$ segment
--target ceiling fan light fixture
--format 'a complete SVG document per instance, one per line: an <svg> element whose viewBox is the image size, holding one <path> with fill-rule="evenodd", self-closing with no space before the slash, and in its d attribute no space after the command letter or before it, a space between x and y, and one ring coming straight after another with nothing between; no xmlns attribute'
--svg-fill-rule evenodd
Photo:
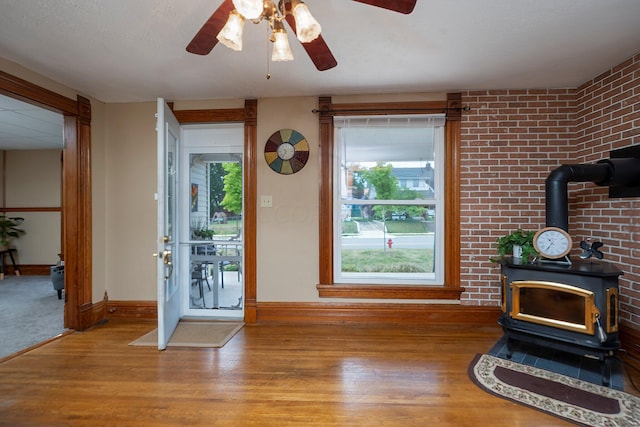
<svg viewBox="0 0 640 427"><path fill-rule="evenodd" d="M317 20L312 15L304 2L297 0L292 0L291 4L292 10L296 23L296 34L299 41L303 43L307 43L316 39L321 34L321 27Z"/></svg>
<svg viewBox="0 0 640 427"><path fill-rule="evenodd" d="M232 2L237 11L246 19L253 20L258 19L262 15L263 11L263 0L233 0Z"/></svg>
<svg viewBox="0 0 640 427"><path fill-rule="evenodd" d="M280 49L285 52L283 39L286 39L286 32L284 36L274 34L274 22L287 21L291 28L295 28L296 36L299 41L318 71L325 71L337 66L337 62L327 44L321 35L321 27L302 0L218 0L219 6L202 26L186 48L188 52L199 55L207 55L220 42L235 50L242 50L242 34L244 21L248 19L251 23L258 24L264 21L269 24L267 36L267 51L269 39L275 43L275 38L279 39L277 52L274 59L281 57ZM353 1L404 14L411 14L418 0L351 0ZM243 18L228 16L231 11ZM286 58L290 60L289 54Z"/></svg>
<svg viewBox="0 0 640 427"><path fill-rule="evenodd" d="M217 38L222 44L233 50L238 51L242 51L242 44L243 30L245 19L238 11L234 10L229 13L228 20L222 30L218 33Z"/></svg>
<svg viewBox="0 0 640 427"><path fill-rule="evenodd" d="M288 40L287 34L281 22L279 25L274 26L272 37L274 43L272 53L272 61L278 62L285 61L292 61L294 58Z"/></svg>

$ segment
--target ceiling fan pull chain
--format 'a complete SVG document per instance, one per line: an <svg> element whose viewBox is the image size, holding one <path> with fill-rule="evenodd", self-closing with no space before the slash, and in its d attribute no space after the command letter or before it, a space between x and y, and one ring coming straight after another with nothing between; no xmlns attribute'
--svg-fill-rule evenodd
<svg viewBox="0 0 640 427"><path fill-rule="evenodd" d="M267 81L271 77L270 70L269 49L269 30L270 32L269 26L267 26L267 30L266 47L266 56L267 72L266 77Z"/></svg>

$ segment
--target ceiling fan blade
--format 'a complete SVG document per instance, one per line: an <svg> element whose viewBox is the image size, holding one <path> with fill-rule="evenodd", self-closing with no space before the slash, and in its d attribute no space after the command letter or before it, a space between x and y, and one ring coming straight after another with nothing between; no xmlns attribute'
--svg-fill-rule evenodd
<svg viewBox="0 0 640 427"><path fill-rule="evenodd" d="M405 14L410 14L413 10L416 4L417 0L354 0L354 1L370 5Z"/></svg>
<svg viewBox="0 0 640 427"><path fill-rule="evenodd" d="M218 42L216 36L224 26L228 18L229 14L234 8L232 0L225 0L215 11L198 32L187 46L186 50L191 53L201 55L208 55Z"/></svg>
<svg viewBox="0 0 640 427"><path fill-rule="evenodd" d="M321 35L311 42L301 44L316 67L320 71L324 71L337 66L337 62ZM286 16L286 20L295 35L296 30L294 17L288 13Z"/></svg>

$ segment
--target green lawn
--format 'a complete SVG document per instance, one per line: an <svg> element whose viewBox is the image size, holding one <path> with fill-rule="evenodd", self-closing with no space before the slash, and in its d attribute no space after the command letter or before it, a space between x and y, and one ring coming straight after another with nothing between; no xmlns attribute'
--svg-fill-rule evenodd
<svg viewBox="0 0 640 427"><path fill-rule="evenodd" d="M418 234L427 232L425 226L425 222L411 219L393 221L389 220L385 222L387 232L392 233L413 233ZM355 219L351 221L342 221L342 234L357 234L359 230L357 223L363 223L372 222L369 220Z"/></svg>
<svg viewBox="0 0 640 427"><path fill-rule="evenodd" d="M426 231L425 227L423 222L410 219L405 220L393 221L386 221L387 232L392 233L425 233Z"/></svg>
<svg viewBox="0 0 640 427"><path fill-rule="evenodd" d="M224 223L214 223L209 227L214 230L215 235L214 236L214 240L218 236L233 236L237 235L239 231L242 227L242 220L232 219Z"/></svg>
<svg viewBox="0 0 640 427"><path fill-rule="evenodd" d="M358 250L342 250L342 272L384 272L417 273L432 272L434 259L433 254L433 250L429 249L424 250L416 249L362 249Z"/></svg>
<svg viewBox="0 0 640 427"><path fill-rule="evenodd" d="M342 233L345 234L357 234L359 231L356 221L343 221L342 224Z"/></svg>

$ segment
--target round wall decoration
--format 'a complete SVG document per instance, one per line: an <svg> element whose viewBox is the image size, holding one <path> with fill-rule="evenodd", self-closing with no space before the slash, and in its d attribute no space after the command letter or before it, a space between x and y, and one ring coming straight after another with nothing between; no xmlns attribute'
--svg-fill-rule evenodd
<svg viewBox="0 0 640 427"><path fill-rule="evenodd" d="M295 173L301 170L307 163L309 156L309 144L303 135L292 129L281 129L270 136L266 143L264 151L265 159L270 168L277 173L286 175Z"/></svg>

